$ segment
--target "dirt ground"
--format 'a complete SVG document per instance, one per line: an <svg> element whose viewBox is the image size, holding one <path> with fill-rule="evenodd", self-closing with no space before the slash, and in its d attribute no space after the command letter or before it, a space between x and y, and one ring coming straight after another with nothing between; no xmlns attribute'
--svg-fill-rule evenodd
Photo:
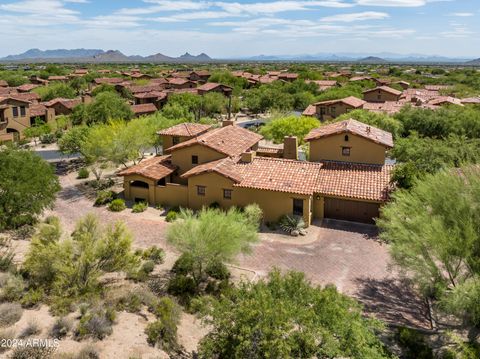
<svg viewBox="0 0 480 359"><path fill-rule="evenodd" d="M251 255L241 255L231 268L235 280L253 280L265 276L274 267L284 270L302 270L314 284L322 285L333 283L343 292L359 299L365 306L367 311L385 320L420 327L426 327L425 307L391 269L387 247L376 240L376 230L370 226L359 226L338 222L314 223L309 229L307 236L294 238L282 234L265 231L260 235L261 241L254 246ZM166 261L155 270L169 270L179 254L166 243L165 233L168 225L160 211L150 207L145 213L135 214L129 209L119 213L112 213L104 207L94 207L92 198L81 189L84 181L76 179L76 172L71 172L59 177L62 188L53 208L44 214L59 216L65 233L70 234L79 219L89 213L94 213L104 225L120 220L124 221L134 237L134 248L145 248L155 245L165 249ZM164 358L168 356L160 350L148 346L144 332L149 317L125 312L120 312L111 336L100 342L85 341L77 342L70 337L61 341L58 352L77 352L87 344L92 344L99 350L103 358ZM195 350L200 339L207 333L207 329L192 315L183 314L178 330L180 342L188 352ZM43 328L40 337L46 337L54 319L44 306L36 310L25 310L21 319L14 327L18 334L33 319ZM28 248L29 241L14 241L16 260L21 261ZM119 179L116 189L122 190Z"/></svg>

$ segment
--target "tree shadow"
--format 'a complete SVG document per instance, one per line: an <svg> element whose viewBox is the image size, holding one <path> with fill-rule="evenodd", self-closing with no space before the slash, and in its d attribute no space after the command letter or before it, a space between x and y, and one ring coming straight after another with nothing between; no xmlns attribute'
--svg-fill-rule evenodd
<svg viewBox="0 0 480 359"><path fill-rule="evenodd" d="M364 305L365 312L374 315L388 324L396 326L401 325L419 329L427 330L431 330L431 326L428 303L414 291L410 281L406 279L385 278L380 280L368 278L357 278L356 282L358 290L352 295L356 298Z"/></svg>
<svg viewBox="0 0 480 359"><path fill-rule="evenodd" d="M378 240L378 232L379 234L378 228L374 225L353 222L324 218L318 226L324 228L343 231L361 234L364 238Z"/></svg>

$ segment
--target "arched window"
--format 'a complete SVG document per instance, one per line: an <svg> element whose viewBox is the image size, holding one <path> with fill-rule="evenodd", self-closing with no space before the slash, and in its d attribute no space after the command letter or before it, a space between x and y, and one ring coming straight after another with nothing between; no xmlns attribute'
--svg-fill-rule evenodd
<svg viewBox="0 0 480 359"><path fill-rule="evenodd" d="M349 136L347 135L345 135L344 139L347 143L349 140Z"/></svg>
<svg viewBox="0 0 480 359"><path fill-rule="evenodd" d="M145 188L148 189L149 187L148 183L141 181L132 181L130 184L131 187Z"/></svg>

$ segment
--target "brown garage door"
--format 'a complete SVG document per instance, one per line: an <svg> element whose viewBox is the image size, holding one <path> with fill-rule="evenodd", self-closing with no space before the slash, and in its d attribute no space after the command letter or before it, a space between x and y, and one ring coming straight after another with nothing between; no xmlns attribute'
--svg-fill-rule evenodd
<svg viewBox="0 0 480 359"><path fill-rule="evenodd" d="M373 218L377 218L379 215L379 204L373 203L344 200L333 198L325 198L324 217L327 218L337 219L351 221L365 223L374 223Z"/></svg>

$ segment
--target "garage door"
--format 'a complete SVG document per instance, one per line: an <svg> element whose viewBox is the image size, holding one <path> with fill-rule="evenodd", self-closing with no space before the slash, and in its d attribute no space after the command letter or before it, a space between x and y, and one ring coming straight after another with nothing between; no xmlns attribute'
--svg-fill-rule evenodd
<svg viewBox="0 0 480 359"><path fill-rule="evenodd" d="M374 223L373 218L377 218L379 215L379 204L375 203L352 201L333 198L325 198L324 217L327 218L337 219L365 223Z"/></svg>

